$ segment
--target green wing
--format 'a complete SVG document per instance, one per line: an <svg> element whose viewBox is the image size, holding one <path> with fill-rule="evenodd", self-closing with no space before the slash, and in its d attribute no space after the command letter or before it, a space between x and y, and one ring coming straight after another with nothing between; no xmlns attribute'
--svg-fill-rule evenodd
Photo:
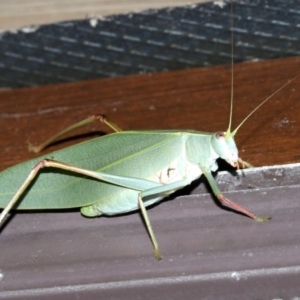
<svg viewBox="0 0 300 300"><path fill-rule="evenodd" d="M165 167L184 152L185 142L189 132L163 131L127 131L108 135L69 147L14 166L0 173L0 207L5 207L24 181L33 167L44 158L50 158L64 163L91 170L117 175L148 179L154 174ZM79 207L89 205L114 195L118 201L127 189L59 169L49 168L43 168L34 181L20 199L17 209L57 209Z"/></svg>

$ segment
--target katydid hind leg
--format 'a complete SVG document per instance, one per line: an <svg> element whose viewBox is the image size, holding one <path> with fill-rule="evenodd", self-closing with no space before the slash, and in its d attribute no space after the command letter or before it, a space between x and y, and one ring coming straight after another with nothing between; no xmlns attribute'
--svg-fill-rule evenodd
<svg viewBox="0 0 300 300"><path fill-rule="evenodd" d="M50 167L60 169L94 178L105 182L114 184L125 188L132 189L140 191L145 190L150 190L154 188L162 186L159 183L137 178L125 177L98 172L88 170L80 168L60 162L48 159L44 159L36 164L27 177L21 186L12 198L8 203L1 213L0 218L0 224L1 224L11 209L15 207L18 201L32 181L33 181L41 169L46 167Z"/></svg>
<svg viewBox="0 0 300 300"><path fill-rule="evenodd" d="M31 171L19 189L10 201L2 211L0 217L0 226L6 216L16 204L17 202L24 192L29 185L34 179L42 166L41 162L39 162Z"/></svg>
<svg viewBox="0 0 300 300"><path fill-rule="evenodd" d="M138 205L140 208L152 242L154 247L155 256L157 259L161 259L158 243L154 233L142 198L146 197L157 196L162 198L173 191L174 191L183 187L190 183L190 179L185 179L164 185L152 181L135 178L112 175L83 169L56 161L48 159L44 159L36 164L16 193L3 210L0 216L0 225L7 215L16 205L18 201L27 188L37 175L42 168L48 167L65 170L75 173L80 174L103 181L121 186L131 189L139 190Z"/></svg>
<svg viewBox="0 0 300 300"><path fill-rule="evenodd" d="M37 146L35 146L30 143L28 143L28 149L29 151L37 153L48 147L48 146L57 141L63 136L68 133L78 128L83 127L95 121L99 121L103 123L109 127L114 131L117 132L121 132L122 130L113 122L105 116L100 114L98 114L89 117L66 128L51 137L44 142Z"/></svg>
<svg viewBox="0 0 300 300"><path fill-rule="evenodd" d="M254 214L241 206L235 203L223 196L218 187L210 171L205 169L204 171L203 169L203 173L207 179L211 188L212 188L213 192L218 199L219 199L221 203L231 206L234 209L246 215L254 220L259 222L263 222L271 219L271 217L259 217Z"/></svg>

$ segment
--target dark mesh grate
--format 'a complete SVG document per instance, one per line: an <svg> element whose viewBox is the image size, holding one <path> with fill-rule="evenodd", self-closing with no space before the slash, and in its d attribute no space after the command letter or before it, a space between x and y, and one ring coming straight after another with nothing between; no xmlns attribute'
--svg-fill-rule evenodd
<svg viewBox="0 0 300 300"><path fill-rule="evenodd" d="M217 5L223 1L214 2L180 7L146 11L139 13L112 16L99 19L72 21L40 26L35 30L31 28L23 28L14 33L10 32L5 32L0 35L0 87L21 87L130 74L145 72L152 72L230 63L231 52L230 23L230 5ZM300 55L300 0L251 0L234 2L234 37L235 61L263 59Z"/></svg>

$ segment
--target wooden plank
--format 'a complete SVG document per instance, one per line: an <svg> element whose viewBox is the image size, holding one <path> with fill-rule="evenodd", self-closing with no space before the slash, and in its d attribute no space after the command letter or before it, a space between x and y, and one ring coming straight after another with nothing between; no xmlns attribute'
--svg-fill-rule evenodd
<svg viewBox="0 0 300 300"><path fill-rule="evenodd" d="M63 128L90 115L98 113L106 114L124 129L192 129L211 132L227 129L228 123L230 91L230 66L219 66L217 67L176 71L170 72L95 80L22 89L1 91L0 96L1 109L0 118L0 146L2 150L0 161L0 168L4 169L17 163L33 158L35 154L27 152L26 142L39 143ZM242 158L258 166L299 162L299 142L298 133L300 129L299 117L300 113L300 79L297 79L274 97L245 123L236 136L236 141ZM243 63L235 66L235 82L233 122L234 128L254 108L264 99L298 73L300 69L300 57L251 63ZM95 137L98 133L110 131L101 124L94 124L73 134L78 137L48 148L43 154L61 148L82 140L82 135Z"/></svg>

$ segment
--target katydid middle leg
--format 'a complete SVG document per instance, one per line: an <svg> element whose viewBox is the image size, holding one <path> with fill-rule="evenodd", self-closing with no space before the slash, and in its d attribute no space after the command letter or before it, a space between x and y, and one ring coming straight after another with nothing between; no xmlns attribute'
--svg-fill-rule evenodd
<svg viewBox="0 0 300 300"><path fill-rule="evenodd" d="M173 183L162 185L152 188L151 188L139 193L138 201L145 224L154 248L155 256L159 261L162 258L160 252L159 248L158 243L153 230L143 201L142 198L147 196L156 195L160 195L164 196L175 190L182 188L187 185L190 184L190 180L186 179L182 179Z"/></svg>

